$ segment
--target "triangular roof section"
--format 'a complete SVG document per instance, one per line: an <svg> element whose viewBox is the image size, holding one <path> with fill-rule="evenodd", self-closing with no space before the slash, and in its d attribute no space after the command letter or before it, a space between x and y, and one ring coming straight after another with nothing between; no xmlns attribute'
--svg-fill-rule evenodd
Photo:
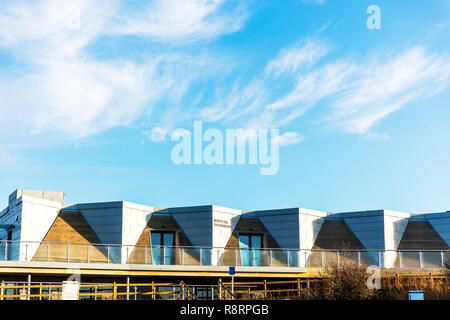
<svg viewBox="0 0 450 320"><path fill-rule="evenodd" d="M74 211L62 210L50 228L32 259L34 261L39 261L46 260L48 255L49 261L76 262L107 262L107 251L104 246L100 244L100 240L79 211ZM69 250L66 243L70 243L70 248ZM85 244L90 244L89 249ZM68 253L71 256L67 257Z"/></svg>

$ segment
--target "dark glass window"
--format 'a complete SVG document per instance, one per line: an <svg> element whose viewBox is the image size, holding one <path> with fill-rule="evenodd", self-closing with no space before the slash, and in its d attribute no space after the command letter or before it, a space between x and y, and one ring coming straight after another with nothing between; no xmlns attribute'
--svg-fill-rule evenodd
<svg viewBox="0 0 450 320"><path fill-rule="evenodd" d="M241 258L241 264L244 266L259 266L263 265L263 234L241 233L239 236L239 243Z"/></svg>
<svg viewBox="0 0 450 320"><path fill-rule="evenodd" d="M174 248L176 244L175 241L175 232L151 231L151 238L152 252L153 264L161 265L162 264L167 265L174 264L175 260L175 252Z"/></svg>

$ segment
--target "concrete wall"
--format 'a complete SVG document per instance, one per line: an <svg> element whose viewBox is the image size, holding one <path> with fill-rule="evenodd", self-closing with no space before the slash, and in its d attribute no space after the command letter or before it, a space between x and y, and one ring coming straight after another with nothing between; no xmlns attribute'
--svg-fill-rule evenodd
<svg viewBox="0 0 450 320"><path fill-rule="evenodd" d="M313 247L325 218L327 215L327 213L319 211L301 208L299 210L299 223L300 245L300 249L305 250L299 253L298 262L301 267L305 267L311 252L310 251Z"/></svg>
<svg viewBox="0 0 450 320"><path fill-rule="evenodd" d="M128 259L132 252L133 246L138 242L139 238L144 230L151 216L154 211L153 207L146 206L127 202L123 202L122 234L122 238L121 243L124 245L129 245L128 250L126 246L122 248L122 263L126 263L127 259Z"/></svg>
<svg viewBox="0 0 450 320"><path fill-rule="evenodd" d="M9 202L13 201L14 199L18 199L23 196L27 196L29 197L47 200L59 203L64 203L65 201L65 193L63 192L48 191L38 190L32 190L18 189L11 193L9 197Z"/></svg>
<svg viewBox="0 0 450 320"><path fill-rule="evenodd" d="M63 206L63 203L56 202L43 199L34 198L29 196L23 196L18 199L22 199L21 241L29 241L34 243L29 243L21 244L20 253L20 260L31 259L39 247L40 243L44 238Z"/></svg>
<svg viewBox="0 0 450 320"><path fill-rule="evenodd" d="M213 228L212 233L213 237L212 242L213 247L219 247L212 252L212 263L216 265L220 258L223 253L228 241L239 220L241 214L241 210L232 209L218 206L213 206Z"/></svg>
<svg viewBox="0 0 450 320"><path fill-rule="evenodd" d="M406 213L393 211L389 210L384 210L384 224L385 246L385 250L397 250L398 247L405 231L411 214ZM392 267L397 259L397 252L389 251L384 254L384 265L387 267Z"/></svg>
<svg viewBox="0 0 450 320"><path fill-rule="evenodd" d="M8 259L24 261L31 258L39 247L39 243L42 241L58 214L59 210L63 207L64 197L64 193L60 192L53 192L28 190L18 189L9 195L8 208L2 211L0 218L0 224L11 224L15 226L12 235L12 240L28 242L19 244L13 243L9 244L8 253ZM6 229L0 232L0 239L7 239L7 234ZM4 254L4 248L0 254Z"/></svg>

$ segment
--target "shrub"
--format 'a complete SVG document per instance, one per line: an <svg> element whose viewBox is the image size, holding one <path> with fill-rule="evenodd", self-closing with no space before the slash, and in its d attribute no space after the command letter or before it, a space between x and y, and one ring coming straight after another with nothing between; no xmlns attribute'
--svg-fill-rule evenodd
<svg viewBox="0 0 450 320"><path fill-rule="evenodd" d="M366 300L374 297L374 290L369 289L367 285L367 281L370 275L367 272L367 267L356 263L347 263L339 265L333 264L326 267L321 273L322 281L314 285L311 291L312 298L316 299L339 300Z"/></svg>

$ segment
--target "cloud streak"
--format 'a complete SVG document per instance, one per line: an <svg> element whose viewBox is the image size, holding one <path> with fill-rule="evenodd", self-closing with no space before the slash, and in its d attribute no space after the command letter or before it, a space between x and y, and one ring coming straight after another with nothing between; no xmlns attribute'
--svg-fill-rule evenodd
<svg viewBox="0 0 450 320"><path fill-rule="evenodd" d="M121 1L77 0L73 1L65 0L56 1L44 0L35 2L21 1L8 2L0 8L0 48L20 61L22 70L14 70L15 74L4 74L0 79L0 111L5 115L0 122L5 130L25 132L34 135L59 132L62 139L81 139L117 126L128 126L144 115L149 114L160 101L175 104L189 87L191 81L202 74L202 70L209 62L204 56L191 56L181 55L171 50L147 56L143 62L120 58L104 60L99 60L88 54L88 47L106 36L119 37L124 35L143 36L166 42L174 41L189 42L212 39L222 34L234 32L241 28L246 18L245 10L236 11L236 7L226 9L227 1L200 1L196 0L182 1L150 1L142 12L128 12ZM71 20L78 11L80 25L70 29Z"/></svg>
<svg viewBox="0 0 450 320"><path fill-rule="evenodd" d="M77 0L43 1L21 1L7 2L0 10L0 49L21 63L12 71L4 65L0 66L5 71L0 77L0 110L3 114L0 123L5 133L3 143L12 137L52 135L63 141L82 139L115 127L132 125L148 116L155 127L149 130L140 130L150 141L159 142L166 140L171 130L185 121L200 120L219 123L228 126L247 128L282 128L288 125L290 130L305 132L299 125L299 120L314 109L321 109L320 118L314 123L350 133L371 136L371 130L380 120L410 103L437 94L448 86L450 75L450 60L448 54L436 54L423 47L413 47L399 52L383 53L374 52L359 59L343 56L335 58L331 43L314 38L302 39L291 46L280 50L251 77L239 77L239 63L223 63L206 50L199 54L180 53L178 49L195 42L204 44L221 36L241 30L250 15L246 2L233 2L222 0L191 0L182 2L173 0L155 0L130 8L124 1ZM135 36L147 44L157 45L158 49L139 60L120 56L115 58L101 59L90 54L89 48L107 38L119 41ZM80 28L69 28L68 8L80 8ZM283 138L287 146L299 143L303 137L289 130Z"/></svg>
<svg viewBox="0 0 450 320"><path fill-rule="evenodd" d="M251 106L241 121L245 122L247 127L259 128L264 127L282 127L288 125L295 125L295 121L315 107L325 111L316 123L354 134L367 134L380 120L411 102L437 94L449 85L450 75L450 57L446 54L431 54L423 47L413 47L402 52L383 54L374 52L360 60L347 57L329 58L332 52L329 47L319 40L308 39L290 48L284 49L273 59L267 62L265 69L258 77L264 81L253 80L254 92L262 93L249 96L244 93L249 90L245 88L240 91L234 89L225 100L230 102L244 96L247 104ZM233 117L232 113L237 109L235 105L229 104L223 108L216 106L215 115L220 114L220 118ZM269 96L268 92L281 92L285 89L283 93Z"/></svg>

